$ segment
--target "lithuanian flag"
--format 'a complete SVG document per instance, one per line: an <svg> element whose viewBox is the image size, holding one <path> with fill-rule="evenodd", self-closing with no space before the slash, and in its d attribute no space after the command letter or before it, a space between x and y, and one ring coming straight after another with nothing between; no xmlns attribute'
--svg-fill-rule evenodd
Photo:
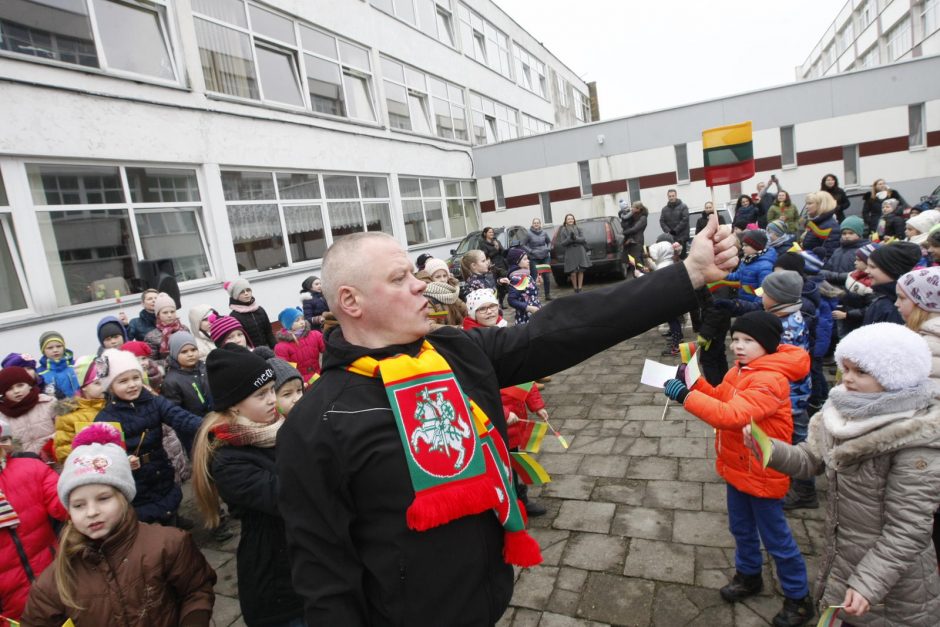
<svg viewBox="0 0 940 627"><path fill-rule="evenodd" d="M551 273L551 266L548 264L538 264L535 266L537 274L541 275L547 273Z"/></svg>
<svg viewBox="0 0 940 627"><path fill-rule="evenodd" d="M538 453L544 438L547 434L549 429L547 423L527 420L522 420L521 425L520 439L523 443L520 450L532 453Z"/></svg>
<svg viewBox="0 0 940 627"><path fill-rule="evenodd" d="M706 184L710 187L742 181L754 177L755 167L752 138L752 122L749 122L709 129L702 132Z"/></svg>
<svg viewBox="0 0 940 627"><path fill-rule="evenodd" d="M523 483L530 485L540 485L550 482L551 478L542 466L530 455L524 452L512 452L510 461L512 468L519 476Z"/></svg>

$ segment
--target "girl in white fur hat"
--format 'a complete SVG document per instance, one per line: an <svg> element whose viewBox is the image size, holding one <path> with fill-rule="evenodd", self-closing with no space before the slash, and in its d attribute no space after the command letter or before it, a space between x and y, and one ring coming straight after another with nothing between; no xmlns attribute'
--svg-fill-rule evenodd
<svg viewBox="0 0 940 627"><path fill-rule="evenodd" d="M825 472L828 480L825 553L815 595L821 607L842 605L846 625L904 625L908 627L935 627L940 613L940 580L932 538L933 515L940 503L940 404L935 400L931 372L931 353L923 339L907 327L891 323L875 323L851 332L838 344L835 356L843 375L842 384L832 389L824 407L810 422L808 440L795 446L773 439L769 467L797 478L807 478ZM745 441L754 451L754 443L746 426Z"/></svg>

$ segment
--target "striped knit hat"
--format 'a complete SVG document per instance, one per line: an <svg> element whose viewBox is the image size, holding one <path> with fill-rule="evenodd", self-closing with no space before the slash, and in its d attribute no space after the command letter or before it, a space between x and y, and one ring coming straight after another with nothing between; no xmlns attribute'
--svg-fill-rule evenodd
<svg viewBox="0 0 940 627"><path fill-rule="evenodd" d="M236 330L241 330L244 334L244 329L238 320L231 316L215 316L214 318L210 316L210 338L219 348L225 343L225 338L232 332ZM245 334L249 344L250 344L247 334Z"/></svg>

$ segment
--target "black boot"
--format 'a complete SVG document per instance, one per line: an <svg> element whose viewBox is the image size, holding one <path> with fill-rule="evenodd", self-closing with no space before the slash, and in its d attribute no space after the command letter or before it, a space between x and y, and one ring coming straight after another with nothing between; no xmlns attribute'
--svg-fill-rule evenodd
<svg viewBox="0 0 940 627"><path fill-rule="evenodd" d="M533 500L527 500L524 505L525 507L526 513L529 518L533 518L542 516L548 512L545 507L537 502Z"/></svg>
<svg viewBox="0 0 940 627"><path fill-rule="evenodd" d="M816 509L819 505L814 481L792 480L790 489L786 495L783 507L784 510L807 509Z"/></svg>
<svg viewBox="0 0 940 627"><path fill-rule="evenodd" d="M763 588L763 581L761 573L754 575L745 575L739 572L736 572L731 582L719 590L720 594L723 599L728 602L736 602L748 597L755 595L761 592Z"/></svg>
<svg viewBox="0 0 940 627"><path fill-rule="evenodd" d="M809 624L815 616L815 610L812 596L808 595L801 599L793 599L786 597L781 611L774 617L773 622L774 627L800 627Z"/></svg>

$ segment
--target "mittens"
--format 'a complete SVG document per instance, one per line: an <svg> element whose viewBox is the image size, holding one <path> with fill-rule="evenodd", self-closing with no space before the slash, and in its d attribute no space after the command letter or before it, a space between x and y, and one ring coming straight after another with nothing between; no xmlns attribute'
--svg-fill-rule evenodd
<svg viewBox="0 0 940 627"><path fill-rule="evenodd" d="M667 397L683 405L690 392L687 386L683 382L678 379L671 379L666 381L664 387L664 392Z"/></svg>

